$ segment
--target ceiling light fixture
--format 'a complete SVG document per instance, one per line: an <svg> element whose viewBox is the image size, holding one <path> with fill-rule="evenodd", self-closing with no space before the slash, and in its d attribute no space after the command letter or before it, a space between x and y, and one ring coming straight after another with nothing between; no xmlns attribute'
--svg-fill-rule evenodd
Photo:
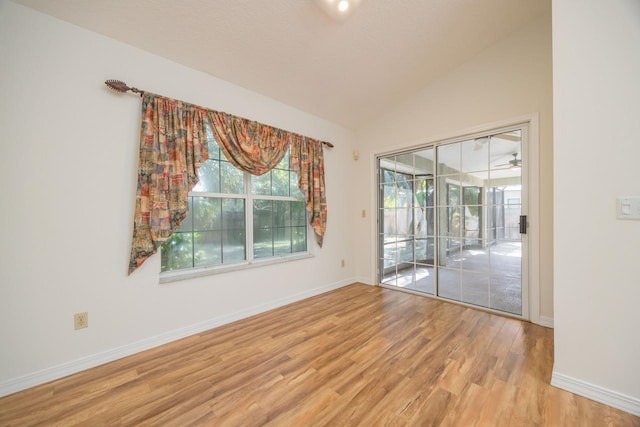
<svg viewBox="0 0 640 427"><path fill-rule="evenodd" d="M360 2L362 0L315 0L316 4L335 20L340 21L344 20L348 16L349 16Z"/></svg>

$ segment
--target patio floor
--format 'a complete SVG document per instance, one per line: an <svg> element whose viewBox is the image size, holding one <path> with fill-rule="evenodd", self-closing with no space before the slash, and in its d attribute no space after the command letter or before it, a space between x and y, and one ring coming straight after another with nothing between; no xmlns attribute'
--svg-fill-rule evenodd
<svg viewBox="0 0 640 427"><path fill-rule="evenodd" d="M467 249L449 255L438 268L438 296L444 298L489 308L517 315L522 315L521 256L521 242L506 241L498 243L485 250ZM405 263L401 268L385 275L382 284L434 295L436 271L435 266Z"/></svg>

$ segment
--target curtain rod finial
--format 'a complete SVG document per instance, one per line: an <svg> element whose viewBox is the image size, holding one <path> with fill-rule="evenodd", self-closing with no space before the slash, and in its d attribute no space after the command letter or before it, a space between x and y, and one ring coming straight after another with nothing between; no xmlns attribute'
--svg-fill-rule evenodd
<svg viewBox="0 0 640 427"><path fill-rule="evenodd" d="M129 87L125 82L118 80L110 79L105 81L105 83L109 88L118 92L123 93L130 91L137 93L141 95L145 92L133 87Z"/></svg>

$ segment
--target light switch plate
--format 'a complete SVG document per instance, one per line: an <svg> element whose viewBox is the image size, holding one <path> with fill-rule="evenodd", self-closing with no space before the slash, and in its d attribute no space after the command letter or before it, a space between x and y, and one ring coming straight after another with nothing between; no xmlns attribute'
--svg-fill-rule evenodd
<svg viewBox="0 0 640 427"><path fill-rule="evenodd" d="M616 209L617 219L628 220L640 220L640 196L631 196L627 197L621 197L617 198Z"/></svg>

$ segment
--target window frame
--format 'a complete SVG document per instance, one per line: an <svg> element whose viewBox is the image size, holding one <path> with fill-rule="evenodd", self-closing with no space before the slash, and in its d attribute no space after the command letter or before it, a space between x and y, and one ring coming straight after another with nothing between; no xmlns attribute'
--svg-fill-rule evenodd
<svg viewBox="0 0 640 427"><path fill-rule="evenodd" d="M231 198L244 200L245 226L245 260L230 264L223 264L200 267L195 267L164 271L160 271L159 283L167 283L229 272L261 267L276 264L314 257L313 230L308 221L308 213L305 209L306 251L295 252L256 258L254 256L254 201L259 200L290 201L300 201L305 202L304 198L289 196L281 196L252 194L252 174L241 170L243 176L243 193L220 193L193 191L189 192L188 197L209 197L219 199Z"/></svg>

